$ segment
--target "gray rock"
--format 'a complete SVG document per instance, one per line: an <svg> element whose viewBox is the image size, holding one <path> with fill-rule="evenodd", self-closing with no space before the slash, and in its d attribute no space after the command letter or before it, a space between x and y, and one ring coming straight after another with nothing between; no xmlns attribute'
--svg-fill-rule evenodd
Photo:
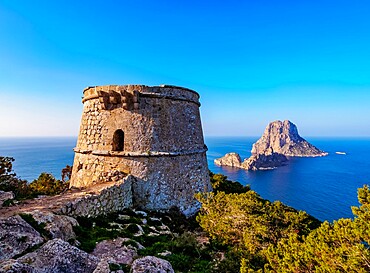
<svg viewBox="0 0 370 273"><path fill-rule="evenodd" d="M92 254L101 259L105 259L118 264L126 264L131 265L134 260L138 256L136 248L130 245L127 246L123 244L128 240L124 238L118 238L113 240L105 240L98 243L95 248Z"/></svg>
<svg viewBox="0 0 370 273"><path fill-rule="evenodd" d="M229 153L224 156L224 157L216 159L214 161L215 164L221 166L227 166L240 168L242 161L239 154L235 153Z"/></svg>
<svg viewBox="0 0 370 273"><path fill-rule="evenodd" d="M10 258L23 253L27 250L37 245L42 243L44 240L36 230L25 221L18 215L4 219L0 219L0 262Z"/></svg>
<svg viewBox="0 0 370 273"><path fill-rule="evenodd" d="M77 238L73 230L73 226L77 226L78 224L77 220L71 217L63 215L56 215L50 212L46 212L36 210L30 213L33 217L39 224L44 223L45 225L45 229L50 232L52 239L59 238L65 241Z"/></svg>
<svg viewBox="0 0 370 273"><path fill-rule="evenodd" d="M9 192L0 191L0 207L2 207L4 201L9 200L15 199L14 198L15 196L13 192L9 191Z"/></svg>
<svg viewBox="0 0 370 273"><path fill-rule="evenodd" d="M28 264L24 264L17 261L18 260L11 259L9 259L0 263L0 272L5 273L34 273L34 269L30 266Z"/></svg>
<svg viewBox="0 0 370 273"><path fill-rule="evenodd" d="M97 266L99 262L98 258L79 249L60 239L53 239L44 244L41 248L31 253L25 255L18 259L17 261L23 264L27 264L32 267L35 273L64 273L68 272L79 273L86 273L93 272Z"/></svg>
<svg viewBox="0 0 370 273"><path fill-rule="evenodd" d="M271 148L274 153L278 153L287 156L310 157L323 156L327 155L327 154L314 146L301 137L298 133L297 127L293 123L288 120L282 121L275 121L270 123L266 128L261 138L253 145L252 150L252 154L264 154L268 153Z"/></svg>
<svg viewBox="0 0 370 273"><path fill-rule="evenodd" d="M147 256L142 258L141 258L134 261L131 268L132 272L133 273L174 273L174 271L171 264L167 261L153 256Z"/></svg>

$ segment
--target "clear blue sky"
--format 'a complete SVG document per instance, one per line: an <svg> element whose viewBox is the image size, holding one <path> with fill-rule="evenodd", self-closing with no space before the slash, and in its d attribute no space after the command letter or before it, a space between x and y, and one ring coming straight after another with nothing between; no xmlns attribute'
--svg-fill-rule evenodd
<svg viewBox="0 0 370 273"><path fill-rule="evenodd" d="M278 119L289 119L296 123L303 136L370 136L370 1L361 0L253 1L105 1L0 0L0 136L44 136L77 135L82 111L81 97L83 88L92 85L137 83L149 85L170 84L188 87L201 93L201 113L205 135L221 135L256 136L261 134L268 122Z"/></svg>

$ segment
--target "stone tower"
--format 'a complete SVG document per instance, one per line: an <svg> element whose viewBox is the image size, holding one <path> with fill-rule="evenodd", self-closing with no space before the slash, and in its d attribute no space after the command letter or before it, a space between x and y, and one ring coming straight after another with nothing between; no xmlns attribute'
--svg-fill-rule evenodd
<svg viewBox="0 0 370 273"><path fill-rule="evenodd" d="M150 87L142 85L104 86L89 87L85 89L82 101L84 105L79 135L76 147L71 182L71 186L80 188L108 181L121 181L124 174L131 174L135 179L131 186L134 207L153 210L166 210L172 207L178 207L183 213L190 215L198 209L199 203L193 199L196 192L211 191L206 156L207 148L204 143L199 110L199 95L194 91L180 87L163 85Z"/></svg>

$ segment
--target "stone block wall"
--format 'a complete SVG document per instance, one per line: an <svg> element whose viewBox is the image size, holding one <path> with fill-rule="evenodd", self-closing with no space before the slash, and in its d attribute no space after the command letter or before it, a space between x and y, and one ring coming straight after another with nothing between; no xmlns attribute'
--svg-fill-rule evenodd
<svg viewBox="0 0 370 273"><path fill-rule="evenodd" d="M74 217L78 216L89 217L96 217L101 215L105 215L110 213L120 211L126 208L132 208L133 206L132 185L136 179L132 176L128 176L123 179L121 183L112 186L108 188L102 190L101 192L88 194L82 198L78 198L68 203L61 208L58 213Z"/></svg>

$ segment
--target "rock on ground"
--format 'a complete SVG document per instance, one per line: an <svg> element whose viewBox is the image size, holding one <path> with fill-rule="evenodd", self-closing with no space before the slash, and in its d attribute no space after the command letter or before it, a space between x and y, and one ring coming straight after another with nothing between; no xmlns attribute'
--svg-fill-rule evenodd
<svg viewBox="0 0 370 273"><path fill-rule="evenodd" d="M131 268L132 272L133 273L174 273L174 271L171 264L167 261L153 256L147 256L142 258L141 258L134 261Z"/></svg>
<svg viewBox="0 0 370 273"><path fill-rule="evenodd" d="M69 272L78 273L89 273L94 271L99 262L98 258L79 249L60 239L53 239L44 244L41 248L20 258L17 261L23 264L27 264L32 267L35 273L65 273Z"/></svg>
<svg viewBox="0 0 370 273"><path fill-rule="evenodd" d="M65 241L77 238L73 230L73 226L77 226L78 224L77 220L71 217L62 215L56 215L50 212L36 210L30 213L33 217L39 224L43 223L45 224L45 228L50 234L52 239L59 238Z"/></svg>
<svg viewBox="0 0 370 273"><path fill-rule="evenodd" d="M18 215L4 219L0 219L0 261L12 258L23 253L27 250L37 245L41 244L44 240L37 231Z"/></svg>
<svg viewBox="0 0 370 273"><path fill-rule="evenodd" d="M125 247L124 243L128 240L124 238L118 238L113 240L105 240L98 243L95 248L92 254L93 255L101 259L105 259L109 261L109 262L113 262L119 264L126 264L131 265L135 258L137 258L137 249L129 245Z"/></svg>
<svg viewBox="0 0 370 273"><path fill-rule="evenodd" d="M16 260L12 259L8 259L8 260L1 262L0 263L0 272L5 273L34 273L34 269L27 264L25 264L21 263Z"/></svg>
<svg viewBox="0 0 370 273"><path fill-rule="evenodd" d="M4 206L3 205L3 202L7 200L11 200L14 199L15 196L13 192L9 191L9 192L0 191L0 207Z"/></svg>

